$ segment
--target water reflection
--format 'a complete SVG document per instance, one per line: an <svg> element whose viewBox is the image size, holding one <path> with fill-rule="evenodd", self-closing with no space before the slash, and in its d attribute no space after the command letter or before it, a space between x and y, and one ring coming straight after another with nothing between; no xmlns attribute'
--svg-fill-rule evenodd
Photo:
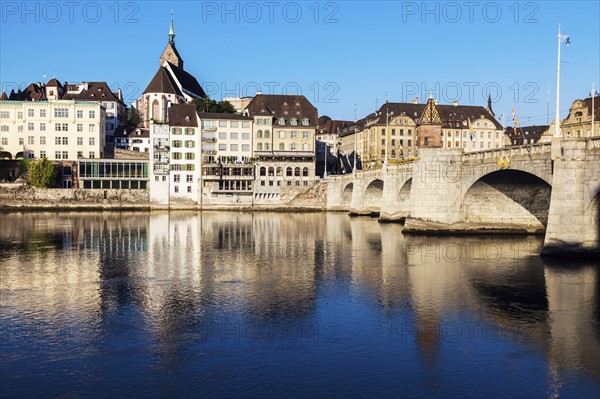
<svg viewBox="0 0 600 399"><path fill-rule="evenodd" d="M4 214L0 231L1 366L2 390L10 396L31 394L89 396L105 393L156 393L160 395L258 396L285 394L304 395L367 395L394 396L399 385L408 396L454 395L479 397L489 394L532 396L588 395L597 393L600 383L600 310L598 266L590 263L549 264L538 256L542 240L537 237L404 237L398 225L381 225L369 218L351 218L338 214L201 213L151 213L57 214ZM24 383L36 374L39 384Z"/></svg>

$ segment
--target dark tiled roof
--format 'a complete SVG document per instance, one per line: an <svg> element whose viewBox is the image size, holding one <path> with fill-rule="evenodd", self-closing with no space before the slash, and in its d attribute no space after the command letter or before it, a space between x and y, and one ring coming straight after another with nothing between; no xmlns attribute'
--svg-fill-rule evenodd
<svg viewBox="0 0 600 399"><path fill-rule="evenodd" d="M298 127L302 127L301 121L304 117L309 119L309 127L316 128L318 121L318 115L317 108L312 105L303 95L273 95L257 94L248 105L246 109L250 116L270 116L276 119L285 118L285 126L289 128L291 118L298 118Z"/></svg>
<svg viewBox="0 0 600 399"><path fill-rule="evenodd" d="M463 123L470 119L472 122L483 117L489 119L494 125L496 129L503 129L500 123L489 113L487 109L481 106L453 105L447 105L437 104L436 107L443 124L443 128L463 128L467 127ZM394 112L393 117L400 115L406 115L415 121L418 125L426 104L402 103L385 103L380 108L377 113L371 114L365 118L365 123L371 125L386 125L386 112Z"/></svg>
<svg viewBox="0 0 600 399"><path fill-rule="evenodd" d="M150 130L148 129L139 129L139 135L138 133L138 129L135 129L126 136L132 139L135 138L149 138L150 136Z"/></svg>
<svg viewBox="0 0 600 399"><path fill-rule="evenodd" d="M333 134L341 133L344 127L352 123L351 121L325 119L323 124L319 124L318 134L330 134L335 133Z"/></svg>
<svg viewBox="0 0 600 399"><path fill-rule="evenodd" d="M197 114L195 105L191 104L173 104L168 110L169 122L170 126L187 127L198 127L197 118L196 116Z"/></svg>
<svg viewBox="0 0 600 399"><path fill-rule="evenodd" d="M595 98L594 96L594 103L595 113L594 117L595 121L596 121L600 120L600 96L596 96ZM591 115L592 107L592 97L588 97L588 98L578 101L582 101L587 108L587 111L589 115ZM571 116L571 109L567 118L568 120Z"/></svg>
<svg viewBox="0 0 600 399"><path fill-rule="evenodd" d="M53 78L47 82L46 86L52 86L63 87L61 83L55 78Z"/></svg>
<svg viewBox="0 0 600 399"><path fill-rule="evenodd" d="M169 72L166 68L161 66L156 73L145 90L144 90L143 94L150 93L160 93L175 94L180 96L182 95L178 88L176 83L173 80Z"/></svg>
<svg viewBox="0 0 600 399"><path fill-rule="evenodd" d="M68 100L91 101L114 101L119 102L125 104L111 91L106 82L88 82L88 90L84 89L79 93L67 93L63 95L62 99ZM66 90L73 89L76 85L67 85Z"/></svg>
<svg viewBox="0 0 600 399"><path fill-rule="evenodd" d="M183 90L191 93L199 97L204 98L207 96L201 86L196 79L196 78L187 72L169 62L167 62L175 77L180 84Z"/></svg>
<svg viewBox="0 0 600 399"><path fill-rule="evenodd" d="M46 99L45 94L44 88L32 82L24 91L20 91L16 93L13 91L9 97L10 100L15 101L41 101Z"/></svg>
<svg viewBox="0 0 600 399"><path fill-rule="evenodd" d="M549 125L535 125L531 126L519 126L517 129L517 134L515 135L514 131L514 127L507 127L505 131L506 135L511 137L514 136L518 136L525 135L529 138L539 139L543 134L543 133L549 129Z"/></svg>
<svg viewBox="0 0 600 399"><path fill-rule="evenodd" d="M253 119L251 117L233 113L213 113L199 112L198 115L201 119L218 119L235 120L252 121Z"/></svg>

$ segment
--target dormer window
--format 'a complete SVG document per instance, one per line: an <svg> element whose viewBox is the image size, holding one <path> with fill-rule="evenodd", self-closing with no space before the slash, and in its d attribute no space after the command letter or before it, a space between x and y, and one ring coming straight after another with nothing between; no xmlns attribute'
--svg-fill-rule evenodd
<svg viewBox="0 0 600 399"><path fill-rule="evenodd" d="M309 119L307 118L303 118L302 121L302 125L305 126L309 126Z"/></svg>
<svg viewBox="0 0 600 399"><path fill-rule="evenodd" d="M279 118L278 123L280 125L285 125L285 118Z"/></svg>
<svg viewBox="0 0 600 399"><path fill-rule="evenodd" d="M290 125L295 126L297 126L298 122L297 118L292 118L290 121Z"/></svg>

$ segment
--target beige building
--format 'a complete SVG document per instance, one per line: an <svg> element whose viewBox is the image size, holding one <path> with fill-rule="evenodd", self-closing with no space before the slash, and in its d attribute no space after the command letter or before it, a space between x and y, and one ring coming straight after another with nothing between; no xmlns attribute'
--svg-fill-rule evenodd
<svg viewBox="0 0 600 399"><path fill-rule="evenodd" d="M76 160L80 158L102 158L105 144L106 109L99 103L69 100L52 100L48 101L0 101L0 159L37 159L45 157L51 160Z"/></svg>
<svg viewBox="0 0 600 399"><path fill-rule="evenodd" d="M572 104L567 118L563 119L561 123L561 127L564 137L592 137L592 97L584 99L577 99ZM594 136L600 136L600 96L596 96L594 99Z"/></svg>
<svg viewBox="0 0 600 399"><path fill-rule="evenodd" d="M257 94L243 113L253 118L254 157L257 173L254 192L256 200L280 201L282 194L282 187L307 187L313 185L315 181L315 137L318 121L317 109L302 95L271 95Z"/></svg>

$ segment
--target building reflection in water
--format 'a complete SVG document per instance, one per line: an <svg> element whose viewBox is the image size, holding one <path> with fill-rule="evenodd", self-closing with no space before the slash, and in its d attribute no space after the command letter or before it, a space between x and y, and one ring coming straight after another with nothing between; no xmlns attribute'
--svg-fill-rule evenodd
<svg viewBox="0 0 600 399"><path fill-rule="evenodd" d="M158 354L157 364L169 371L184 370L188 352L204 353L208 341L217 346L234 340L268 345L283 331L319 335L315 332L326 322L340 322L339 338L354 334L342 320L349 318L374 326L357 325L356 329L384 329L392 325L394 333L408 334L426 372L441 364L445 351L470 350L471 335L483 337L482 330L490 327L502 332L502 340L547 357L548 378L554 391L559 394L564 373L583 372L593 378L600 378L600 308L598 267L589 263L551 264L538 256L542 240L538 237L428 237L402 236L400 225L380 224L370 218L351 218L341 214L292 214L208 212L155 212L147 213L59 214L3 214L3 225L17 227L0 231L2 322L10 324L8 340L19 340L15 331L35 338L40 345L66 328L77 332L74 343L114 352L112 356L127 359L127 353L121 353L124 341L133 348ZM370 312L369 318L354 314L334 314L338 302L357 303L356 312ZM463 328L461 342L447 338L449 332L456 335L457 329Z"/></svg>

